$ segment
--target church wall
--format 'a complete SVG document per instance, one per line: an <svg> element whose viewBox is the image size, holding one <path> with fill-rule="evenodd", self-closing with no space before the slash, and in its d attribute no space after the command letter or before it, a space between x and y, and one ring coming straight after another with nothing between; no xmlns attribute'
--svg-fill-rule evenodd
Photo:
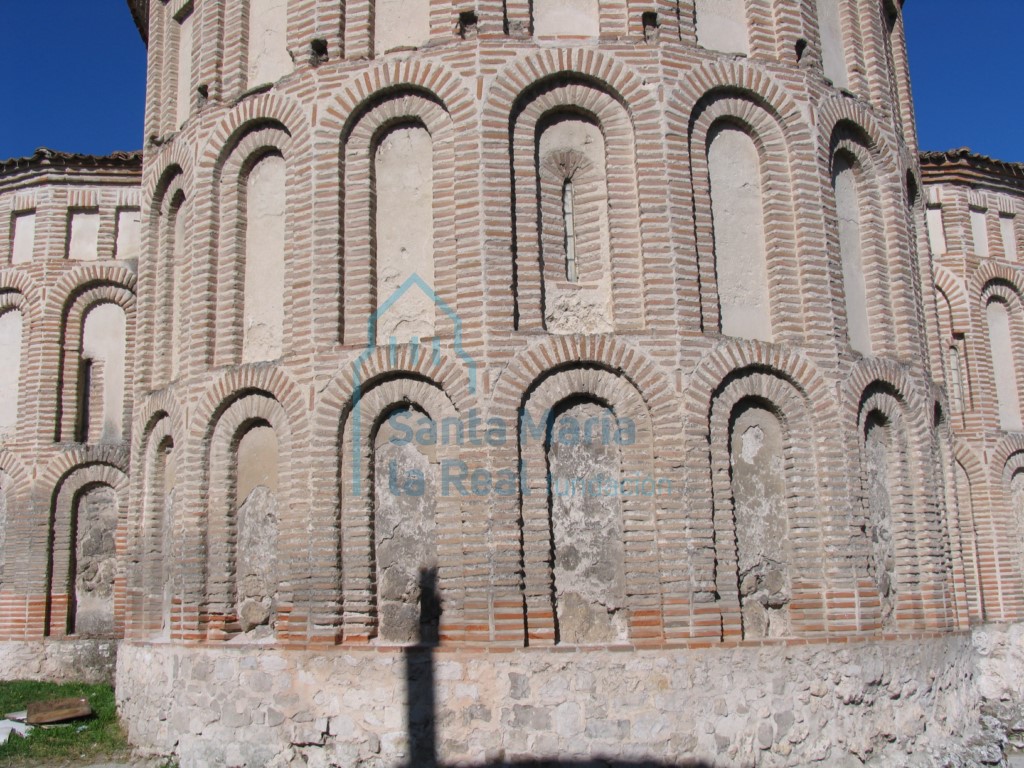
<svg viewBox="0 0 1024 768"><path fill-rule="evenodd" d="M255 0L226 7L214 0L152 5L145 162L43 156L4 165L0 185L0 317L21 316L21 339L4 325L7 355L20 355L17 414L4 429L0 473L6 518L0 582L0 641L64 646L122 637L118 692L134 739L153 750L177 749L184 763L296 758L302 750L387 762L402 753L402 663L435 646L444 758L565 753L570 741L625 757L724 754L740 762L766 752L778 765L850 755L867 758L948 745L922 712L943 711L950 736L961 734L977 711L978 624L1024 619L1022 573L1024 443L1001 409L1024 360L1024 315L1014 251L1024 241L1019 194L1005 178L972 189L922 170L917 158L899 9L884 1L874 13L748 0L718 2L480 2L474 13L438 0L398 13L396 3ZM849 719L817 738L838 701ZM993 346L985 310L1005 311ZM127 363L123 393L109 359ZM606 698L623 717L593 709ZM473 709L472 695L500 702ZM615 674L637 682L617 691Z"/></svg>

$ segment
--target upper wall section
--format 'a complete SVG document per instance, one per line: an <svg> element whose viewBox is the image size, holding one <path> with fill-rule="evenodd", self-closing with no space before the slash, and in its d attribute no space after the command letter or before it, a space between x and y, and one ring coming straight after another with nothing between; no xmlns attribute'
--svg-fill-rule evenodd
<svg viewBox="0 0 1024 768"><path fill-rule="evenodd" d="M1024 165L1000 161L973 153L965 148L944 152L923 153L922 158L922 177L927 189L927 227L932 253L940 263L951 265L957 261L979 259L1020 267L1024 261Z"/></svg>
<svg viewBox="0 0 1024 768"><path fill-rule="evenodd" d="M30 157L0 162L0 319L2 327L4 419L0 433L0 448L20 453L26 466L43 465L57 445L107 446L125 443L130 419L129 383L135 271L141 252L141 153L121 153L103 157L59 153L42 149Z"/></svg>
<svg viewBox="0 0 1024 768"><path fill-rule="evenodd" d="M136 152L99 156L70 154L41 149L30 157L10 159L0 164L0 269L48 260L89 261L132 261L139 257L141 232L140 193L142 155Z"/></svg>
<svg viewBox="0 0 1024 768"><path fill-rule="evenodd" d="M815 79L864 102L895 121L914 150L913 124L902 17L895 0L844 0L788 2L773 0L662 0L642 4L633 0L510 0L480 0L474 9L450 0L347 0L243 0L227 3L210 0L129 0L129 5L150 46L147 136L159 139L179 130L188 116L219 102L230 105L252 89L263 89L289 75L320 69L325 65L385 58L408 58L411 51L460 48L467 42L493 42L498 50L528 46L652 47L663 52L681 46L699 57L738 57L807 71ZM459 70L471 62L454 59L451 63Z"/></svg>

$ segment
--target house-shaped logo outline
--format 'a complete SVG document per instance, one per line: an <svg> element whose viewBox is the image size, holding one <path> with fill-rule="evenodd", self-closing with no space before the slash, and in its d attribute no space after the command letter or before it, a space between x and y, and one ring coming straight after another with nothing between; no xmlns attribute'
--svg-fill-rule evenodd
<svg viewBox="0 0 1024 768"><path fill-rule="evenodd" d="M352 480L352 491L354 496L361 496L362 468L361 433L362 365L378 349L377 336L378 321L411 290L417 288L439 309L452 320L454 328L454 350L457 357L465 362L467 368L469 395L475 395L478 384L478 367L476 362L463 346L463 327L461 317L416 273L412 273L386 301L370 314L367 325L367 343L365 349L353 363L353 399ZM422 347L416 337L408 343L412 351L412 361L414 365L418 362ZM390 364L396 365L398 343L393 336L388 343ZM440 362L440 340L436 335L431 346L435 364Z"/></svg>

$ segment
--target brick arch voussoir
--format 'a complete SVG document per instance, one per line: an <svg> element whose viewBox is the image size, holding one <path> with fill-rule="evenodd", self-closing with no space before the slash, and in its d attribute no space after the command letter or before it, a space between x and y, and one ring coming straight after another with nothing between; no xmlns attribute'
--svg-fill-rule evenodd
<svg viewBox="0 0 1024 768"><path fill-rule="evenodd" d="M521 407L535 415L548 413L567 401L579 398L589 398L607 405L619 420L630 418L637 422L638 446L648 453L652 452L654 435L653 418L636 385L620 372L605 368L563 367L542 375L524 391ZM534 423L540 422L534 417Z"/></svg>
<svg viewBox="0 0 1024 768"><path fill-rule="evenodd" d="M583 83L573 83L546 91L529 100L516 117L516 134L526 133L532 138L535 126L544 116L561 108L575 106L593 113L604 130L614 129L623 125L628 125L632 135L632 127L628 122L628 113L620 102L604 91Z"/></svg>
<svg viewBox="0 0 1024 768"><path fill-rule="evenodd" d="M84 327L84 317L93 308L102 304L110 303L115 304L121 308L129 319L136 306L136 299L135 294L119 285L101 284L92 285L69 296L63 307L62 315L65 319L64 333L66 337L69 333L82 334Z"/></svg>
<svg viewBox="0 0 1024 768"><path fill-rule="evenodd" d="M306 115L300 106L292 100L273 94L263 94L253 99L244 101L225 115L213 130L203 150L199 164L201 178L211 178L215 176L215 172L235 151L238 145L250 133L266 128L276 128L289 136L293 145L299 147L309 147L311 130Z"/></svg>
<svg viewBox="0 0 1024 768"><path fill-rule="evenodd" d="M165 169L165 172L152 192L143 197L148 202L149 226L151 230L155 232L158 225L159 217L165 212L165 208L179 193L185 196L186 200L190 200L192 187L191 181L179 165L174 164Z"/></svg>
<svg viewBox="0 0 1024 768"><path fill-rule="evenodd" d="M970 284L971 300L976 306L980 306L986 297L997 294L1006 299L1012 298L1006 292L1011 292L1016 301L1021 301L1024 296L1021 279L1016 270L1002 264L988 262L981 265L973 275Z"/></svg>
<svg viewBox="0 0 1024 768"><path fill-rule="evenodd" d="M308 433L308 415L303 390L293 378L279 368L260 364L238 368L222 375L210 384L198 405L191 421L189 438L209 442L220 428L221 421L233 405L251 396L267 398L278 404L284 416L285 424L273 424L282 443L286 436L300 436Z"/></svg>
<svg viewBox="0 0 1024 768"><path fill-rule="evenodd" d="M365 147L370 147L385 127L396 122L412 119L418 119L423 123L433 142L438 143L452 140L454 136L454 129L451 117L445 107L415 92L398 93L400 99L380 101L376 104L368 104L365 110L343 135L346 146L356 146L363 152Z"/></svg>
<svg viewBox="0 0 1024 768"><path fill-rule="evenodd" d="M36 325L36 320L32 304L21 291L14 289L0 288L0 316L11 310L16 310L20 312L22 317L22 344L23 350L27 339L30 343L34 338L34 332Z"/></svg>
<svg viewBox="0 0 1024 768"><path fill-rule="evenodd" d="M395 378L379 381L370 386L360 399L360 404L365 403L369 408L359 416L363 421L361 441L368 448L374 436L375 428L380 422L385 414L399 407L413 405L423 409L427 416L438 424L444 419L458 416L458 411L445 390L433 381L405 376L400 376ZM338 427L342 445L350 436L349 421L350 410L343 415Z"/></svg>
<svg viewBox="0 0 1024 768"><path fill-rule="evenodd" d="M168 419L171 425L171 432L176 444L186 436L186 425L183 408L172 390L163 390L155 394L147 397L140 403L136 403L134 419L134 433L133 444L145 450L148 438L156 424L164 418Z"/></svg>
<svg viewBox="0 0 1024 768"><path fill-rule="evenodd" d="M996 446L992 454L992 458L989 464L992 478L1000 478L1004 481L1008 481L1013 473L1024 468L1024 435L1012 434L1003 437Z"/></svg>
<svg viewBox="0 0 1024 768"><path fill-rule="evenodd" d="M524 396L540 379L566 368L598 367L624 377L639 393L651 417L655 435L670 435L678 432L680 417L678 405L672 395L671 377L645 353L624 340L607 336L585 336L541 339L517 354L502 371L494 385L490 408L495 415L513 418L522 403Z"/></svg>
<svg viewBox="0 0 1024 768"><path fill-rule="evenodd" d="M872 359L860 363L847 378L844 387L845 401L851 422L860 434L864 419L870 410L879 410L888 418L899 425L905 437L909 451L908 479L911 491L915 496L929 491L923 484L929 482L927 478L932 408L926 392L922 391L905 373L898 364L888 360ZM868 396L872 388L882 387L883 391L873 396Z"/></svg>
<svg viewBox="0 0 1024 768"><path fill-rule="evenodd" d="M292 435L288 416L283 406L274 396L260 390L250 390L237 393L235 397L229 398L217 412L211 425L211 441L208 449L210 457L209 466L212 477L220 467L215 457L225 457L240 429L246 424L255 420L264 421L273 429L281 447L286 447Z"/></svg>
<svg viewBox="0 0 1024 768"><path fill-rule="evenodd" d="M911 413L930 413L928 393L922 390L898 363L888 359L876 358L868 358L862 360L853 367L844 379L843 387L848 412L859 414L864 397L870 388L881 385L890 391L905 410L908 423L912 423L918 420L909 417Z"/></svg>
<svg viewBox="0 0 1024 768"><path fill-rule="evenodd" d="M31 476L22 460L14 453L7 449L0 449L0 474L6 477L9 482L6 492L8 496L8 502L15 501L21 506L31 497Z"/></svg>
<svg viewBox="0 0 1024 768"><path fill-rule="evenodd" d="M715 394L726 379L740 371L760 371L775 375L795 386L816 412L823 413L827 419L836 416L832 391L816 365L800 352L757 341L729 340L707 353L696 365L691 375L685 398L685 407L690 423L706 427L707 419Z"/></svg>
<svg viewBox="0 0 1024 768"><path fill-rule="evenodd" d="M952 443L952 450L953 460L961 466L967 474L969 480L973 486L983 479L987 477L988 469L984 460L977 450L954 436Z"/></svg>
<svg viewBox="0 0 1024 768"><path fill-rule="evenodd" d="M118 494L119 506L123 512L127 507L127 502L124 497L127 490L129 481L127 472L121 467L109 463L98 461L92 461L72 467L61 477L55 487L53 496L55 504L60 498L67 498L68 493L75 494L85 487L92 485L102 485L110 487Z"/></svg>
<svg viewBox="0 0 1024 768"><path fill-rule="evenodd" d="M641 126L655 130L660 110L656 100L645 89L641 79L625 64L611 55L586 49L546 49L511 62L498 72L485 97L483 109L485 117L493 117L506 124L519 103L537 86L547 81L567 78L588 84L607 93L622 103L630 117L637 133L641 133Z"/></svg>
<svg viewBox="0 0 1024 768"><path fill-rule="evenodd" d="M167 187L172 183L176 177L181 177L186 194L193 189L196 169L195 149L187 139L181 138L172 143L161 147L153 157L148 158L152 170L147 172L143 184L143 201L153 201L165 197Z"/></svg>
<svg viewBox="0 0 1024 768"><path fill-rule="evenodd" d="M690 141L692 147L695 137L704 145L713 126L721 122L737 122L748 132L763 159L780 159L788 174L792 174L791 159L792 136L788 136L785 127L776 116L755 101L734 94L722 93L721 97L708 102L693 118L690 128L691 132ZM702 159L696 167L704 167L707 163ZM792 193L787 191L785 197L792 201Z"/></svg>
<svg viewBox="0 0 1024 768"><path fill-rule="evenodd" d="M388 349L380 347L360 362L358 369L359 386L363 397L372 389L390 378L413 378L429 382L445 393L457 413L464 414L480 407L478 397L470 391L470 378L463 361L443 350L436 360L431 350L422 348L415 362L409 347L398 347L394 361ZM356 366L347 366L335 376L324 392L317 406L316 426L318 435L334 434L354 404L356 393Z"/></svg>
<svg viewBox="0 0 1024 768"><path fill-rule="evenodd" d="M863 435L865 430L867 417L873 412L878 412L893 423L898 430L906 430L907 424L905 409L905 403L898 393L886 387L870 395L866 392L858 412L858 434ZM888 383L875 381L875 385Z"/></svg>
<svg viewBox="0 0 1024 768"><path fill-rule="evenodd" d="M47 313L51 316L63 316L79 303L86 294L97 294L96 299L110 301L119 304L127 312L133 311L137 285L135 273L125 268L89 265L72 271L64 276L52 290L48 299Z"/></svg>
<svg viewBox="0 0 1024 768"><path fill-rule="evenodd" d="M264 125L247 132L232 146L231 150L220 158L217 167L217 193L221 196L218 204L223 205L225 195L229 185L240 179L244 179L244 174L251 170L257 159L276 153L285 159L289 169L289 181L297 177L292 149L295 145L290 135L278 126Z"/></svg>
<svg viewBox="0 0 1024 768"><path fill-rule="evenodd" d="M871 154L874 160L881 156L886 146L880 126L874 116L864 107L849 100L832 97L822 103L817 116L817 139L818 153L825 167L829 167L831 150L838 132L845 125L851 127L864 141L865 147Z"/></svg>
<svg viewBox="0 0 1024 768"><path fill-rule="evenodd" d="M412 94L419 93L437 100L456 124L473 120L476 108L476 101L461 81L461 76L445 66L420 62L400 62L379 65L361 74L342 89L322 112L315 129L318 141L337 142L339 137L346 136L351 129L375 103L404 90Z"/></svg>
<svg viewBox="0 0 1024 768"><path fill-rule="evenodd" d="M49 462L40 476L39 485L42 492L55 498L68 479L83 469L94 466L110 468L118 473L121 479L117 485L111 484L119 494L127 490L128 484L129 458L127 450L122 446L79 446L61 453Z"/></svg>
<svg viewBox="0 0 1024 768"><path fill-rule="evenodd" d="M967 333L971 326L970 299L961 279L943 265L935 265L933 272L935 288L944 295L950 306L953 324L953 333Z"/></svg>
<svg viewBox="0 0 1024 768"><path fill-rule="evenodd" d="M682 135L686 134L687 126L703 101L719 92L725 93L736 92L750 99L775 115L786 132L794 132L798 130L809 135L809 131L798 105L788 93L787 88L770 75L741 63L716 63L700 67L690 73L674 90L670 101L669 120L679 131L681 121Z"/></svg>
<svg viewBox="0 0 1024 768"><path fill-rule="evenodd" d="M813 431L810 421L810 407L805 392L791 378L781 375L779 371L747 368L736 371L737 377L711 396L709 422L712 432L725 430L735 408L741 402L752 398L762 400L771 406L780 422L790 449L798 453L808 450L813 437Z"/></svg>
<svg viewBox="0 0 1024 768"><path fill-rule="evenodd" d="M16 268L0 269L0 295L8 295L15 294L22 297L23 305L22 310L32 314L41 304L41 290L32 278L24 272Z"/></svg>

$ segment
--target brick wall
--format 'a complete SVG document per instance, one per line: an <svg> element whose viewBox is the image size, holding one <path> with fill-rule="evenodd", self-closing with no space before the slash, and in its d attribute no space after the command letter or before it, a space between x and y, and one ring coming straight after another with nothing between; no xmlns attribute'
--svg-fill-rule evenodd
<svg viewBox="0 0 1024 768"><path fill-rule="evenodd" d="M135 399L133 465L148 468L171 443L176 467L171 534L154 553L152 527L167 512L145 471L133 472L128 541L129 636L216 640L234 637L231 550L233 447L253 418L274 428L280 444L280 580L273 626L278 643L298 647L371 642L377 631L377 569L371 472L375 423L406 402L434 418L497 420L511 427L500 444L447 446L437 463L520 476L518 495L458 493L437 499L438 577L443 600L442 641L457 644L549 644L557 637L543 446L517 436L520 412L543 413L573 399L595 399L638 426L638 440L621 452L624 465L674 488L674 492L622 500L628 642L635 646L743 640L728 451L734 409L756 399L777 413L784 430L791 630L784 640L947 631L968 623L963 567L952 559L952 525L939 467L947 436L936 426L922 287L930 282L930 261L917 255L919 201L908 200L908 187L920 188L899 14L842 11L851 92L842 94L822 77L814 6L747 2L750 57L715 54L696 45L692 4L659 6L656 34L640 22L646 5L600 3L598 40L532 40L530 4L479 4L475 36L457 34L459 7L431 2L431 40L419 49L372 56L372 7L291 2L287 34L295 71L274 84L245 91L247 13L213 1L194 4L191 116L179 130L168 122L176 80L175 4L153 7L143 198L147 221L139 276L140 322ZM544 254L538 247L531 141L537 120L560 110L586 115L601 127L607 147L614 333L583 336L546 331ZM434 280L429 287L452 315L439 312L437 339L390 349L367 343L367 328L377 304L371 161L379 132L402 121L425 124L433 142ZM709 132L728 122L751 134L760 151L772 344L721 335L706 149ZM285 350L273 363L239 365L247 167L270 151L286 161ZM830 178L832 154L854 142L865 183L865 267L875 356L864 358L849 347ZM863 424L876 411L897 430L891 493L896 622L884 631L867 525ZM161 291L169 268L162 221L179 193L187 202L187 260L178 264L173 298ZM179 372L172 381L152 373L169 350L161 313L170 302L179 321ZM310 55L313 38L326 42L327 57Z"/></svg>
<svg viewBox="0 0 1024 768"><path fill-rule="evenodd" d="M929 244L935 263L935 299L938 322L935 377L951 389L949 419L953 440L954 477L948 492L957 502L972 621L1005 621L1020 618L1022 595L1020 560L1022 523L1020 500L1014 498L1014 479L1019 472L1022 444L1020 431L1005 428L997 395L996 366L1005 365L1019 388L1024 338L1021 311L1021 236L1024 232L1024 174L1020 166L998 162L962 150L946 153L928 153L922 158L930 221ZM1010 347L1002 360L994 360L986 308L994 300L1005 306L1009 317Z"/></svg>
<svg viewBox="0 0 1024 768"><path fill-rule="evenodd" d="M122 439L78 441L76 426L83 397L80 381L85 321L92 310L107 303L120 306L126 315L126 357L131 360L135 304L135 272L139 251L129 231L140 207L141 155L127 154L98 158L41 151L29 159L5 162L0 180L0 255L3 308L22 312L17 424L0 446L0 461L7 511L2 583L0 587L0 640L64 636L68 625L69 586L76 579L69 571L78 543L75 539L79 500L89 491L103 485L117 491L120 523L114 544L119 558L126 556L123 527L128 507L128 434L132 410L129 386L122 405L125 428ZM69 259L72 221L80 210L98 218L98 231L78 254L86 259ZM15 244L14 220L20 218L18 238L25 237L23 213L34 212L34 245L26 259L11 263ZM115 634L124 633L125 587L123 567L113 575Z"/></svg>
<svg viewBox="0 0 1024 768"><path fill-rule="evenodd" d="M840 18L850 83L842 93L822 77L815 6L747 2L750 56L723 55L697 46L692 3L658 5L656 27L634 3L600 3L600 38L534 41L529 3L480 3L469 34L456 6L432 1L430 42L370 59L373 14L367 5L290 2L288 36L295 71L276 83L245 91L247 12L212 1L152 7L146 153L140 182L136 160L44 156L5 165L0 190L0 239L10 260L16 214L35 211L34 257L4 269L2 303L25 317L17 430L5 442L2 475L9 506L0 637L60 636L66 624L70 520L83 490L108 484L119 493L117 628L134 638L229 639L239 632L232 605L234 452L243 431L257 421L274 429L280 445L280 577L271 627L282 646L372 642L378 628L372 461L376 423L404 402L435 418L505 424L505 440L446 447L437 465L516 475L515 494L459 492L438 499L436 513L443 640L453 644L544 645L557 639L545 446L520 434L520 414L539 419L568 401L592 399L638 427L635 442L622 448L622 466L673 491L621 500L628 645L655 646L754 641L743 629L729 448L736 409L755 401L777 415L783 432L789 630L770 642L944 632L984 619L1018 619L1022 592L1011 498L989 487L985 467L1014 467L1014 438L997 430L985 356L973 343L985 290L1009 291L1016 274L1001 243L1020 188L995 180L991 191L966 193L931 160L922 196L900 16L888 2L867 13L844 4ZM551 333L544 317L553 238L541 243L531 144L538 122L561 113L584 114L602 129L607 148L613 333ZM372 158L380 131L404 121L425 125L433 142L433 294L439 303L437 338L390 348L367 336L376 296ZM707 149L710 135L727 123L751 136L760 156L771 343L722 335ZM286 160L285 349L279 361L239 365L248 168L270 152ZM129 318L131 442L76 445L79 351L84 316L97 303L117 303ZM862 235L872 356L850 348L832 181L832 157L841 149L855 158L861 179ZM886 625L872 551L865 424L882 418L894 433L889 480L894 621ZM135 334L135 264L115 254L117 210L142 208L138 330ZM75 211L99 213L97 260L79 264L66 258ZM193 13L188 119L177 126L178 21ZM946 338L964 344L966 406L954 412L943 391ZM966 267L971 205L989 210L991 257ZM931 257L924 211L942 202L948 251ZM934 281L952 309L934 313L929 289ZM958 475L970 477L972 505L966 514Z"/></svg>

